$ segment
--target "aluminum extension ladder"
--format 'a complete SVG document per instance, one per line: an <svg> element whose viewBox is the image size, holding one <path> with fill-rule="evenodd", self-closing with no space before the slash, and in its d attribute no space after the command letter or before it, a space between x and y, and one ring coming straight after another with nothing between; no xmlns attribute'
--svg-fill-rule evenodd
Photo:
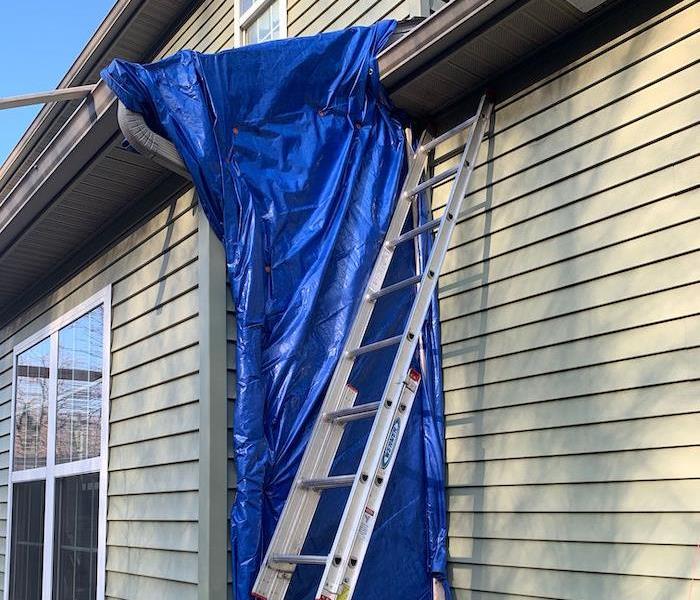
<svg viewBox="0 0 700 600"><path fill-rule="evenodd" d="M253 589L253 597L259 600L284 600L296 565L316 565L325 567L315 598L319 600L351 600L354 591L420 379L420 374L411 368L411 363L464 198L480 145L486 130L493 104L483 96L475 116L437 138L424 134L415 153L410 156L408 170L401 194L342 354L336 367L298 471ZM301 555L322 492L326 489L352 486L332 547L327 556ZM361 345L377 299L410 285L416 285L416 295L403 334L377 342ZM347 384L356 357L393 345L398 347L381 401L354 405L357 391ZM433 247L423 274L382 288L396 246L429 231L435 231ZM365 418L375 418L357 473L348 475L328 476L342 437L344 423ZM419 194L453 178L451 190L443 215L402 234L409 210ZM432 149L467 128L470 132L458 165L422 182L428 156Z"/></svg>

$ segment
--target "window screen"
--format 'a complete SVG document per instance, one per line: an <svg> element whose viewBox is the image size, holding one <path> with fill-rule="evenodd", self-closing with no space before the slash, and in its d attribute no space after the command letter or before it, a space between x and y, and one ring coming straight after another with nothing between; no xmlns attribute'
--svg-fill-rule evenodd
<svg viewBox="0 0 700 600"><path fill-rule="evenodd" d="M59 331L58 366L58 387L56 409L56 463L58 464L95 457L100 455L101 425L103 342L102 334L103 324L103 307L99 306Z"/></svg>
<svg viewBox="0 0 700 600"><path fill-rule="evenodd" d="M44 519L45 481L33 481L26 483L15 484L13 494L10 569L10 592L9 596L11 600L40 600L42 596L42 579L44 544Z"/></svg>
<svg viewBox="0 0 700 600"><path fill-rule="evenodd" d="M108 342L110 294L107 288L14 348L13 418L8 500L11 504L9 529L8 600L96 600L104 598L106 485L101 479L107 473L103 454L106 450L107 396L109 347L104 345Z"/></svg>
<svg viewBox="0 0 700 600"><path fill-rule="evenodd" d="M93 473L57 479L55 493L54 573L53 600L94 600L96 592L98 534L99 474Z"/></svg>

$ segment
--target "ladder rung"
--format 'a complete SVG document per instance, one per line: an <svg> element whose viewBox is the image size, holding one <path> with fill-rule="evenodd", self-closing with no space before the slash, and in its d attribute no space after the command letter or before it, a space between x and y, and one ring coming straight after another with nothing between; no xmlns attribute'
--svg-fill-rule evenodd
<svg viewBox="0 0 700 600"><path fill-rule="evenodd" d="M420 282L422 275L416 275L416 276L403 280L391 285L385 287L381 289L376 292L371 293L368 298L370 300L375 300L389 294L402 289L416 283Z"/></svg>
<svg viewBox="0 0 700 600"><path fill-rule="evenodd" d="M295 564L318 565L325 565L328 558L327 556L311 555L302 555L280 554L272 554L269 561L274 564Z"/></svg>
<svg viewBox="0 0 700 600"><path fill-rule="evenodd" d="M404 197L407 198L411 197L429 188L431 188L448 179L455 176L459 168L458 166L446 170L436 175L420 184L411 190L404 193Z"/></svg>
<svg viewBox="0 0 700 600"><path fill-rule="evenodd" d="M299 482L299 486L305 489L310 489L318 491L343 487L347 487L353 484L355 477L354 475L343 475L341 476L330 476L325 478L309 479L302 480Z"/></svg>
<svg viewBox="0 0 700 600"><path fill-rule="evenodd" d="M348 351L348 357L352 358L374 351L382 349L386 347L398 344L403 339L402 335L392 337L359 347L353 350Z"/></svg>
<svg viewBox="0 0 700 600"><path fill-rule="evenodd" d="M445 133L441 135L420 147L421 151L426 153L429 152L440 144L466 129L474 123L478 116L477 114L466 121L449 130Z"/></svg>
<svg viewBox="0 0 700 600"><path fill-rule="evenodd" d="M439 225L442 219L440 218L436 218L421 225L413 229L408 231L391 241L391 245L395 246L399 244L412 239L420 234L433 229Z"/></svg>
<svg viewBox="0 0 700 600"><path fill-rule="evenodd" d="M363 419L374 415L378 409L380 404L379 402L372 402L351 407L327 413L325 417L328 421L336 423L343 423Z"/></svg>

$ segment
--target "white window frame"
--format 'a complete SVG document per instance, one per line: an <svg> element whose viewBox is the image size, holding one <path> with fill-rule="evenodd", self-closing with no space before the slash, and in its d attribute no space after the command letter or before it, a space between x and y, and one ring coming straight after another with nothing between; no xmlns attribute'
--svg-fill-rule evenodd
<svg viewBox="0 0 700 600"><path fill-rule="evenodd" d="M241 14L240 9L240 0L234 0L234 46L238 47L242 45L245 36L245 32L255 20L259 16L276 0L254 0L253 4L245 13ZM279 0L279 10L280 38L287 38L287 0Z"/></svg>
<svg viewBox="0 0 700 600"><path fill-rule="evenodd" d="M14 347L13 354L12 391L10 431L10 450L8 476L8 494L4 586L3 599L9 600L9 587L10 579L13 487L15 483L41 480L45 481L44 516L44 544L42 586L42 600L52 600L53 584L54 527L55 509L55 485L56 479L79 474L99 473L98 526L97 575L96 583L97 589L96 600L105 600L107 505L110 359L111 319L111 285L96 294ZM56 403L58 376L56 368L51 369L49 376L47 447L46 466L18 471L13 471L15 403L17 359L20 354L46 338L50 338L50 365L56 365L58 356L58 336L59 330L101 305L104 305L103 318L103 361L100 456L67 463L55 464Z"/></svg>

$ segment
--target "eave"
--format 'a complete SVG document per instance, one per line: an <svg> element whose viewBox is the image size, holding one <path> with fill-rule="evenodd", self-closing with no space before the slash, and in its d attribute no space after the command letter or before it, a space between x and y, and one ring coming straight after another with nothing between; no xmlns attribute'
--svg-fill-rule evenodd
<svg viewBox="0 0 700 600"><path fill-rule="evenodd" d="M423 22L412 31L383 52L379 59L382 80L396 105L417 118L432 118L477 89L483 89L488 82L578 28L595 14L607 8L611 2L604 3L591 13L583 13L566 0L455 0Z"/></svg>
<svg viewBox="0 0 700 600"><path fill-rule="evenodd" d="M202 2L187 0L119 0L62 81L61 86L72 86L96 83L93 93L84 100L47 105L40 112L0 170L0 320L4 321L47 288L48 280L54 280L61 267L87 243L105 230L110 222L172 175L168 172L123 146L116 118L116 100L106 85L99 80L99 71L116 56L138 61L150 61L171 36L173 31Z"/></svg>

